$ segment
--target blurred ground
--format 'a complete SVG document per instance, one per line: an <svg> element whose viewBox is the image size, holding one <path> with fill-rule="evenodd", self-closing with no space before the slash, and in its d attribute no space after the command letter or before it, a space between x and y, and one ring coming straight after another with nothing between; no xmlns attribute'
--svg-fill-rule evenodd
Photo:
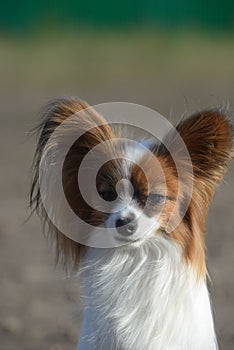
<svg viewBox="0 0 234 350"><path fill-rule="evenodd" d="M230 36L206 37L189 35L165 34L158 35L149 31L113 34L77 33L72 35L51 33L47 36L19 39L0 39L0 139L1 161L0 184L0 257L1 289L0 308L1 312L0 327L0 348L4 350L71 350L75 348L81 317L80 308L78 304L79 286L78 282L65 280L62 270L54 270L53 254L47 247L38 219L34 215L27 224L23 222L27 217L27 197L30 181L30 165L36 141L28 138L27 133L34 126L39 109L51 98L61 95L77 95L86 100L91 104L114 101L122 101L138 103L152 108L173 120L177 120L184 113L205 107L229 102L232 109L234 105L234 42ZM216 326L222 350L230 350L234 349L234 272L234 217L233 213L234 191L234 162L230 167L224 184L218 189L210 211L207 228L208 265L212 280L211 291L215 312Z"/></svg>

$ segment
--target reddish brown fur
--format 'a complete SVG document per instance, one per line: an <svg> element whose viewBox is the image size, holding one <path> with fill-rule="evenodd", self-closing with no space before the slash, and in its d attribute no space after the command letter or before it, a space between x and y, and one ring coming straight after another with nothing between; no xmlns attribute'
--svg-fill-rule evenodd
<svg viewBox="0 0 234 350"><path fill-rule="evenodd" d="M75 98L69 99L61 99L50 104L45 112L44 119L39 126L40 133L38 145L35 156L35 171L31 189L30 206L34 209L38 211L45 223L49 223L48 231L48 235L56 242L57 261L61 261L66 269L72 268L77 269L80 259L85 247L69 238L56 228L49 219L41 202L39 184L39 166L42 153L46 147L51 148L51 152L55 151L57 147L62 147L64 137L71 135L79 128L79 130L86 130L90 128L91 130L82 136L72 147L65 161L63 175L64 190L67 197L71 202L71 206L75 211L85 205L83 199L79 194L74 192L74 185L77 180L77 167L86 153L93 147L99 143L112 138L113 134L110 128L102 118L87 104ZM50 137L57 126L75 114L82 111L86 112L83 114L79 114L79 118L67 125L65 129L63 128L63 134L57 136L57 140L50 144Z"/></svg>
<svg viewBox="0 0 234 350"><path fill-rule="evenodd" d="M191 200L185 218L176 229L171 233L171 237L179 243L184 253L185 260L193 266L197 272L198 277L206 272L205 259L204 233L209 204L213 196L216 184L221 182L227 167L227 161L231 159L233 152L233 127L222 111L216 110L209 110L195 114L179 123L177 129L189 151L193 167L193 191ZM162 153L164 159L171 163L169 154L164 149ZM170 135L172 144L174 141L176 149L176 138ZM186 170L186 163L185 166L185 177L184 181L186 182L186 176L191 176Z"/></svg>

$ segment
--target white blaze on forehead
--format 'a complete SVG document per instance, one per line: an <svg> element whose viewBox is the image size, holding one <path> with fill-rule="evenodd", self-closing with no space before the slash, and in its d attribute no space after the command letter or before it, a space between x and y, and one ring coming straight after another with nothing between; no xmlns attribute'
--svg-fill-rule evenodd
<svg viewBox="0 0 234 350"><path fill-rule="evenodd" d="M124 146L124 158L134 163L136 163L149 153L149 150L152 145L152 142L144 140L140 140L137 142L131 142L131 140L126 140L126 142Z"/></svg>
<svg viewBox="0 0 234 350"><path fill-rule="evenodd" d="M136 141L125 139L122 146L123 148L123 157L125 161L124 160L123 170L126 177L128 179L131 177L133 164L137 165L141 167L139 163L143 157L148 156L149 158L151 154L150 149L151 145L152 147L152 143L151 141L143 140ZM144 173L144 168L143 171Z"/></svg>
<svg viewBox="0 0 234 350"><path fill-rule="evenodd" d="M127 179L120 179L116 185L116 190L117 194L120 199L128 199L126 198L132 199L134 194L134 189L132 183Z"/></svg>

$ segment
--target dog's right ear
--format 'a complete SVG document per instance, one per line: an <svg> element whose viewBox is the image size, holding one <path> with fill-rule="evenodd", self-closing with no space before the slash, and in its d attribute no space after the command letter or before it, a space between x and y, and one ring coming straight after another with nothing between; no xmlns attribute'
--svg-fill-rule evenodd
<svg viewBox="0 0 234 350"><path fill-rule="evenodd" d="M47 233L50 238L55 241L57 256L57 262L60 261L65 267L70 269L70 267L77 268L80 258L81 253L84 247L80 244L67 237L64 233L60 232L50 220L42 202L39 180L40 165L43 154L49 154L49 161L53 159L53 154L60 151L66 141L66 137L71 137L71 135L82 135L77 141L70 152L70 161L67 159L65 170L63 176L69 178L70 185L77 180L77 165L88 152L91 149L98 144L113 138L113 133L106 121L93 109L86 103L76 98L61 98L53 101L47 105L43 113L43 118L39 125L35 130L38 135L38 142L34 158L33 171L33 176L30 193L30 207L33 213L35 210L41 218L44 224L47 224L48 228ZM57 127L61 126L64 121L63 127L56 133L56 137L51 137ZM55 186L58 179L54 179ZM46 166L51 166L47 161Z"/></svg>

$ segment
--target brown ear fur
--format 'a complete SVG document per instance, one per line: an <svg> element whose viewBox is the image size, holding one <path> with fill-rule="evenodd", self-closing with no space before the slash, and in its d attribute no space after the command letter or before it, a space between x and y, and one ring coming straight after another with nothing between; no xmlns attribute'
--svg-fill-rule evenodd
<svg viewBox="0 0 234 350"><path fill-rule="evenodd" d="M204 233L209 204L214 194L216 184L221 182L225 173L227 166L227 162L233 157L233 141L234 129L229 119L223 111L213 109L197 113L182 121L178 124L176 128L183 140L189 152L191 158L193 169L193 192L189 207L185 217L177 232L172 234L176 235L181 230L185 232L187 237L184 252L186 260L189 260L196 268L198 275L205 273L205 261L204 238Z"/></svg>
<svg viewBox="0 0 234 350"><path fill-rule="evenodd" d="M214 194L216 184L221 182L226 170L228 161L233 157L233 141L234 129L229 119L223 111L216 109L196 113L186 119L182 120L176 127L186 146L191 158L193 173L193 190L188 209L183 219L178 227L171 233L171 237L175 239L181 246L186 261L190 263L195 269L198 276L203 275L206 273L205 260L204 233L209 204ZM180 150L181 144L173 130L166 138L166 144L169 143L175 153L180 155ZM158 156L166 159L169 164L173 163L172 158L165 146L161 146L158 151ZM182 181L186 182L186 177L191 177L191 172L187 171L186 162L186 158L181 160L180 166L184 168ZM186 191L180 196L186 198Z"/></svg>
<svg viewBox="0 0 234 350"><path fill-rule="evenodd" d="M62 98L51 102L46 108L43 114L43 119L36 130L39 134L38 143L34 158L34 171L30 194L30 206L33 211L37 211L44 223L44 226L48 225L47 235L55 242L56 250L57 262L61 262L67 271L71 269L77 269L81 255L85 247L69 238L57 229L50 220L44 208L41 200L39 184L39 167L42 155L45 148L50 142L50 138L54 130L64 121L68 118L81 111L85 112L84 116L79 115L77 123L73 124L62 130L63 134L59 135L57 142L50 143L50 152L56 152L56 151L63 141L63 137L69 136L69 133L75 133L78 127L81 131L89 129L80 139L78 151L80 151L83 155L91 148L100 142L112 137L112 132L104 119L99 115L86 103L76 98Z"/></svg>
<svg viewBox="0 0 234 350"><path fill-rule="evenodd" d="M220 110L213 109L197 113L182 121L176 127L188 149L192 161L194 176L205 181L211 185L221 182L227 166L227 161L231 159L233 150L233 142L234 128L226 114Z"/></svg>

